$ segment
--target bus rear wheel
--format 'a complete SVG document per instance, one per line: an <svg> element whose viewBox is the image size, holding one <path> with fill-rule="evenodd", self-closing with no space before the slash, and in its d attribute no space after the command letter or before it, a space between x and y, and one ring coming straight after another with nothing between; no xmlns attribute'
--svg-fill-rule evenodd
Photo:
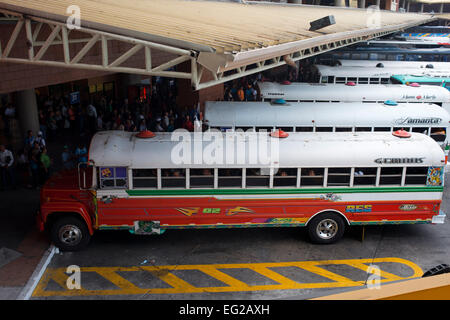
<svg viewBox="0 0 450 320"><path fill-rule="evenodd" d="M77 251L83 248L88 244L90 240L90 236L89 231L85 223L79 219L72 217L65 217L61 218L54 222L51 228L51 237L53 242L60 250L65 251Z"/></svg>
<svg viewBox="0 0 450 320"><path fill-rule="evenodd" d="M313 218L308 224L308 232L311 242L319 244L329 244L337 242L343 235L345 230L345 224L343 218L339 214L331 212L322 213Z"/></svg>

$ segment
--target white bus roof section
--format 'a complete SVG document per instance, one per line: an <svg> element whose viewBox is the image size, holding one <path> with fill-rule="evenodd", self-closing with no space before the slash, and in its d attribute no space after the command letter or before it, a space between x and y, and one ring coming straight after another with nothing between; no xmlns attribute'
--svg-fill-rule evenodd
<svg viewBox="0 0 450 320"><path fill-rule="evenodd" d="M449 127L450 114L439 105L424 103L419 104L413 103L400 103L394 106L386 105L382 103L365 103L357 102L325 103L291 102L281 105L268 102L233 102L220 101L216 102L205 102L205 120L210 127L296 127L305 126L310 127L314 126L321 127L411 127L427 127L431 125L423 123L401 124L403 119L429 119L433 118L440 119L433 126Z"/></svg>
<svg viewBox="0 0 450 320"><path fill-rule="evenodd" d="M393 100L399 102L429 102L450 103L450 92L444 87L429 85L422 85L418 87L414 87L406 85L388 84L359 84L352 86L344 84L312 83L292 83L288 85L272 82L258 82L262 99L306 100L323 101L358 102L361 101L380 101Z"/></svg>
<svg viewBox="0 0 450 320"><path fill-rule="evenodd" d="M387 68L367 67L341 66L315 65L314 66L322 77L327 76L341 77L370 78L389 78L393 75L412 74L410 73L418 74L422 74L424 69L414 68L402 68L398 67L394 68Z"/></svg>
<svg viewBox="0 0 450 320"><path fill-rule="evenodd" d="M277 147L270 156L278 161L274 166L285 167L371 167L384 166L374 161L380 158L423 158L423 162L407 164L409 166L442 166L444 161L444 153L437 143L426 135L415 133L409 138L398 138L389 133L290 133L289 137L281 139L271 137L266 133L252 133L256 136L260 136L261 141L270 143L273 139L277 139ZM191 164L175 163L172 153L181 142L171 140L171 133L157 133L154 138L145 139L135 138L135 133L120 131L106 131L97 133L92 140L89 152L89 157L97 167L163 168L229 168L252 167L257 168L270 167L270 165L250 163L249 156L250 144L247 132L247 138L243 138L244 133L215 133L220 138L227 134L226 139L236 141L231 144L223 143L222 156L217 158L216 163L208 163L202 162L194 165L194 133L186 133L191 139L191 143L187 145L192 155ZM211 151L210 147L211 141L204 141L199 148L195 149L202 152L203 156ZM234 153L234 163L227 162L226 154ZM245 154L245 161L241 163L237 162L236 154L241 156ZM405 166L405 164L397 164L393 166Z"/></svg>
<svg viewBox="0 0 450 320"><path fill-rule="evenodd" d="M339 59L338 62L341 66L364 67L376 67L380 64L387 68L423 68L433 70L440 69L440 70L444 69L446 70L450 69L450 62L445 62L411 61L400 61L378 60L349 60Z"/></svg>
<svg viewBox="0 0 450 320"><path fill-rule="evenodd" d="M87 69L88 65L80 63L81 57L95 45L99 44L100 49L107 51L110 40L124 41L135 46L111 63L103 51L101 63L95 64L96 70L170 76L160 73L191 59L192 67L191 74L192 86L199 89L272 68L352 44L386 35L410 27L426 23L437 19L430 14L402 13L382 10L374 15L374 24L367 26L370 17L365 9L258 2L248 2L242 3L228 2L174 0L76 0L0 0L0 12L11 22L17 23L17 29L12 34L6 50L0 58L0 62L29 63ZM166 51L181 56L156 68L150 62L150 49ZM138 52L145 55L146 63L144 68L117 69L125 61ZM310 31L310 22L330 15L334 16L336 23L316 31ZM74 9L73 4L80 10L80 29L68 30L66 22ZM64 61L46 60L44 54L48 46L54 45L64 54ZM7 55L17 39L25 51L13 60ZM46 39L35 40L43 23L55 32ZM213 80L202 77L204 69L212 73ZM184 73L169 75L173 77L187 78ZM232 76L223 72L233 70ZM39 46L46 49L41 51L35 50Z"/></svg>

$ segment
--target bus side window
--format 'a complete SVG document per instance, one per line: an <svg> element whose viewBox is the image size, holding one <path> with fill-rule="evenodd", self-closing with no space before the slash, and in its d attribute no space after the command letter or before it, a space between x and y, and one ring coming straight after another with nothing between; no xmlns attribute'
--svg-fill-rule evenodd
<svg viewBox="0 0 450 320"><path fill-rule="evenodd" d="M391 128L389 127L375 127L374 130L374 132L390 132L391 130Z"/></svg>
<svg viewBox="0 0 450 320"><path fill-rule="evenodd" d="M134 169L132 170L133 182L133 188L157 188L157 169Z"/></svg>
<svg viewBox="0 0 450 320"><path fill-rule="evenodd" d="M242 169L218 169L218 187L221 188L235 187L242 188Z"/></svg>
<svg viewBox="0 0 450 320"><path fill-rule="evenodd" d="M383 167L382 169L381 167L380 180L380 185L401 185L403 169L402 167Z"/></svg>
<svg viewBox="0 0 450 320"><path fill-rule="evenodd" d="M369 185L374 186L376 185L377 169L378 168L374 168L370 167L372 168L355 168L354 173L354 177L353 186L365 186Z"/></svg>
<svg viewBox="0 0 450 320"><path fill-rule="evenodd" d="M323 186L324 176L324 169L322 168L302 168L301 171L301 180L300 185L303 186Z"/></svg>
<svg viewBox="0 0 450 320"><path fill-rule="evenodd" d="M296 127L296 132L313 132L313 127Z"/></svg>
<svg viewBox="0 0 450 320"><path fill-rule="evenodd" d="M273 186L276 187L296 187L297 177L297 173L298 169L296 168L277 168L274 173L273 180Z"/></svg>
<svg viewBox="0 0 450 320"><path fill-rule="evenodd" d="M162 188L186 188L186 178L185 169L180 169L176 168L178 169L161 169L161 180Z"/></svg>
<svg viewBox="0 0 450 320"><path fill-rule="evenodd" d="M346 78L344 77L336 77L336 83L339 84L346 83Z"/></svg>
<svg viewBox="0 0 450 320"><path fill-rule="evenodd" d="M99 171L100 188L104 189L125 188L127 187L127 167L101 167Z"/></svg>
<svg viewBox="0 0 450 320"><path fill-rule="evenodd" d="M429 167L408 167L406 170L405 184L408 185L414 184L415 185L426 185L427 180L428 168Z"/></svg>
<svg viewBox="0 0 450 320"><path fill-rule="evenodd" d="M190 185L189 183L190 188L214 188L214 169L212 168L209 168L205 169L190 169L189 175L190 179Z"/></svg>
<svg viewBox="0 0 450 320"><path fill-rule="evenodd" d="M414 127L413 129L412 127L412 132L421 133L427 135L428 135L428 129L430 128L424 127Z"/></svg>
<svg viewBox="0 0 450 320"><path fill-rule="evenodd" d="M431 132L430 135L434 140L438 142L442 142L445 141L446 137L446 128L431 128Z"/></svg>
<svg viewBox="0 0 450 320"><path fill-rule="evenodd" d="M357 80L359 80L358 83L361 84L368 84L369 80L369 78L363 77L362 77Z"/></svg>
<svg viewBox="0 0 450 320"><path fill-rule="evenodd" d="M333 127L316 127L316 132L331 132L333 131Z"/></svg>
<svg viewBox="0 0 450 320"><path fill-rule="evenodd" d="M270 178L269 170L266 172L258 168L247 168L246 171L246 186L247 188L256 187L264 187L269 188Z"/></svg>
<svg viewBox="0 0 450 320"><path fill-rule="evenodd" d="M355 130L355 132L371 132L372 130L372 128L370 127L356 127Z"/></svg>
<svg viewBox="0 0 450 320"><path fill-rule="evenodd" d="M350 184L350 176L351 168L329 168L328 170L327 185L328 186L332 187L333 186L349 186Z"/></svg>

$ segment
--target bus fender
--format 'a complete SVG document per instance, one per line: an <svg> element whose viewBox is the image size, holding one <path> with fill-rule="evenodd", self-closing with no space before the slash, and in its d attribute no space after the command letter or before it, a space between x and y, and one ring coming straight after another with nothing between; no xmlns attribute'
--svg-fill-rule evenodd
<svg viewBox="0 0 450 320"><path fill-rule="evenodd" d="M47 223L58 215L62 216L65 214L71 214L80 218L85 222L89 231L90 235L92 235L94 231L92 224L92 219L89 213L84 205L80 204L73 205L69 205L66 203L62 204L52 203L54 204L49 204L41 207L41 211L42 221L45 225Z"/></svg>
<svg viewBox="0 0 450 320"><path fill-rule="evenodd" d="M306 223L305 226L307 226L310 221L316 216L322 213L331 212L337 213L338 214L343 217L347 224L348 225L350 225L350 223L348 219L344 214L337 210L333 209L326 209L321 211L320 211L311 216Z"/></svg>

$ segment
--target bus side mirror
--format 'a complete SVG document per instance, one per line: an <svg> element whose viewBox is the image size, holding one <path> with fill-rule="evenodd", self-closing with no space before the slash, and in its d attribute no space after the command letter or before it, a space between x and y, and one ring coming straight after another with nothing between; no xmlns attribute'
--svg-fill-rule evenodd
<svg viewBox="0 0 450 320"><path fill-rule="evenodd" d="M84 190L90 190L94 188L94 165L92 161L87 161L89 162L80 162L78 165L78 179L79 189Z"/></svg>

